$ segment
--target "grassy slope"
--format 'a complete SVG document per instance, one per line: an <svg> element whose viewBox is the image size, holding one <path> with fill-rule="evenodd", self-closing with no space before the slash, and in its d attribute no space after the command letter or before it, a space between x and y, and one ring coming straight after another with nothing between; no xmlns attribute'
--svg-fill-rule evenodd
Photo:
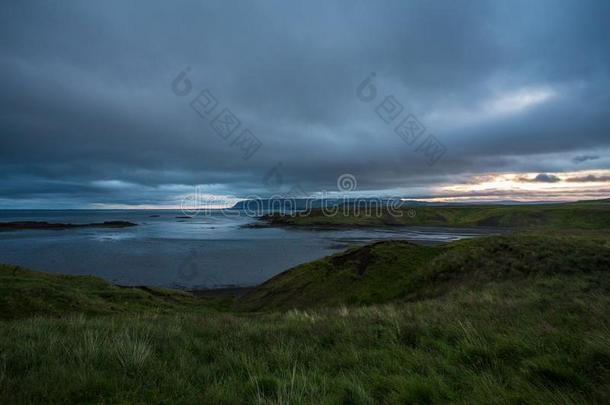
<svg viewBox="0 0 610 405"><path fill-rule="evenodd" d="M364 209L357 210L352 207L341 208L336 215L332 216L325 215L321 210L313 210L306 215L282 216L278 214L265 216L264 219L275 225L308 226L380 226L413 225L458 226L465 227L476 226L531 227L598 229L610 228L610 201L606 200L563 204L503 206L494 205L486 206L426 206L404 207L399 210L397 215L390 214L387 210L379 210L379 216L373 206L368 216Z"/></svg>
<svg viewBox="0 0 610 405"><path fill-rule="evenodd" d="M75 276L50 274L31 271L17 266L0 265L0 319L17 319L36 315L57 316L73 313L91 315L149 312L158 313L174 313L178 311L208 311L213 308L223 308L227 303L219 300L197 297L182 291L157 288L128 288L111 285L99 278L90 276Z"/></svg>
<svg viewBox="0 0 610 405"><path fill-rule="evenodd" d="M422 246L404 241L379 242L372 245L357 248L293 268L269 280L242 298L238 304L239 308L249 310L263 310L320 307L343 304L370 304L387 302L394 299L418 299L436 297L456 288L475 288L491 283L512 283L550 277L582 280L591 277L601 284L607 286L610 279L610 244L606 238L576 237L552 237L537 235L510 235L464 240L436 246Z"/></svg>
<svg viewBox="0 0 610 405"><path fill-rule="evenodd" d="M136 289L120 289L89 277L59 277L5 267L1 270L2 309L18 319L0 321L0 403L51 401L55 402L308 403L574 403L610 401L610 315L609 246L606 239L548 237L525 235L463 241L437 247L422 247L403 242L386 242L340 254L287 272L269 284L282 283L287 289L300 282L303 289L292 289L290 295L251 296L241 304L257 309L300 307L309 309L258 313L225 313L209 310L209 301L199 301L191 296L165 291L166 297ZM338 303L387 302L368 306L331 306ZM55 316L82 311L86 315ZM40 302L31 298L35 293L42 294Z"/></svg>

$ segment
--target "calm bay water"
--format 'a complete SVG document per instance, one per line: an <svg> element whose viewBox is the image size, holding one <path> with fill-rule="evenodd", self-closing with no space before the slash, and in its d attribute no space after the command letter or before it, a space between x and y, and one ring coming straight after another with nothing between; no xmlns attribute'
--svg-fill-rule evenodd
<svg viewBox="0 0 610 405"><path fill-rule="evenodd" d="M317 231L280 228L243 228L257 220L243 216L226 216L219 212L187 219L176 218L182 215L180 211L160 210L2 210L0 214L0 222L31 220L68 223L85 223L122 220L138 223L136 227L117 229L90 228L55 231L35 230L0 232L0 262L21 265L40 271L99 276L111 282L123 285L148 285L184 288L208 288L255 285L293 266L340 251L351 245L386 239L404 239L429 243L448 241L488 232L480 231L439 228L398 228L394 230L363 229Z"/></svg>

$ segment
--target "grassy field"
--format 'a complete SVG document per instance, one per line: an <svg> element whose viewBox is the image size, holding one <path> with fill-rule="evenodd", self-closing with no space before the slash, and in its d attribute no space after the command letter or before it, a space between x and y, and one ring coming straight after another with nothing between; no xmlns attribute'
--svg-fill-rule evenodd
<svg viewBox="0 0 610 405"><path fill-rule="evenodd" d="M610 244L605 236L554 237L537 235L516 235L467 240L429 248L404 242L386 242L352 250L296 268L273 279L228 307L226 300L198 298L182 292L143 288L129 289L111 286L96 278L47 275L8 266L0 267L0 403L62 402L243 403L600 403L610 403Z"/></svg>
<svg viewBox="0 0 610 405"><path fill-rule="evenodd" d="M497 227L529 227L559 229L573 228L582 229L610 229L610 199L586 202L536 205L486 205L422 206L404 206L391 213L387 209L371 206L367 209L353 205L341 207L334 215L325 214L321 209L314 209L305 214L289 215L274 214L263 216L263 220L273 225L333 227L348 226L397 226L404 225L470 227L476 226Z"/></svg>

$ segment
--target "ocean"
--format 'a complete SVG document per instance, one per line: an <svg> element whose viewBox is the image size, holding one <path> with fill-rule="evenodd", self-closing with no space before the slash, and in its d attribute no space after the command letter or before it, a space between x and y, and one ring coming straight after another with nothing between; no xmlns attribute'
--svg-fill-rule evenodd
<svg viewBox="0 0 610 405"><path fill-rule="evenodd" d="M405 227L393 229L310 230L289 228L249 228L244 226L258 221L238 211L233 215L226 215L226 211L211 211L189 218L178 218L184 215L178 210L0 210L0 222L29 220L68 223L88 223L118 220L134 222L139 226L118 229L90 228L59 230L25 230L0 232L0 262L19 265L40 271L78 275L95 275L118 285L143 285L190 289L199 289L250 286L258 284L289 268L345 249L349 246L390 239L403 239L428 243L435 243L470 237L489 232L463 229Z"/></svg>

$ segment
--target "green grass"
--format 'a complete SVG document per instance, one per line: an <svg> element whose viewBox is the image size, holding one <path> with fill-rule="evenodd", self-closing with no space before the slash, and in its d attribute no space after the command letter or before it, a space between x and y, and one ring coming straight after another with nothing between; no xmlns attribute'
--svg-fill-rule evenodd
<svg viewBox="0 0 610 405"><path fill-rule="evenodd" d="M226 304L177 292L118 288L91 277L62 277L28 271L7 266L0 268L1 310L10 314L0 321L0 403L274 403L414 403L610 403L610 244L605 236L552 237L537 235L515 235L467 240L428 248L403 242L387 242L356 249L293 269L267 283L288 289L289 294L262 294L260 289L236 304L241 311L228 311Z"/></svg>
<svg viewBox="0 0 610 405"><path fill-rule="evenodd" d="M349 206L339 209L335 215L326 215L321 209L314 209L307 213L302 213L292 216L277 214L269 214L262 219L274 225L334 227L347 226L397 226L401 225L471 227L476 226L499 227L542 227L556 229L610 229L610 200L593 201L563 204L523 205L494 205L424 206L402 207L392 214L386 209L377 210L374 206L367 209Z"/></svg>
<svg viewBox="0 0 610 405"><path fill-rule="evenodd" d="M238 308L249 310L277 310L359 304L363 305L387 302L398 299L409 300L438 297L453 289L473 289L492 284L511 284L549 277L562 278L567 284L574 278L581 280L591 277L608 281L610 265L610 243L604 237L553 237L524 234L525 235L495 236L463 240L436 246L423 246L404 241L379 242L368 246L355 248L348 251L295 267L272 278L249 293L238 302Z"/></svg>
<svg viewBox="0 0 610 405"><path fill-rule="evenodd" d="M75 276L51 274L31 271L17 266L0 265L0 319L16 319L34 316L60 316L72 313L76 314L93 315L148 312L159 313L174 313L178 311L208 311L212 309L221 309L231 304L227 300L196 297L189 293L181 291L151 287L130 288L111 285L100 278L91 276Z"/></svg>

